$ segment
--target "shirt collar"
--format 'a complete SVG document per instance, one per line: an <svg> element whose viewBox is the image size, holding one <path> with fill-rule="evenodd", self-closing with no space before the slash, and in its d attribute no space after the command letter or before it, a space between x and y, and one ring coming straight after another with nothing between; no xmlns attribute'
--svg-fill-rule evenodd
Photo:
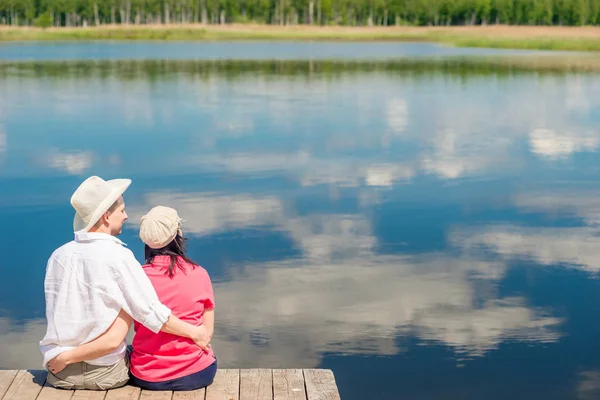
<svg viewBox="0 0 600 400"><path fill-rule="evenodd" d="M76 242L81 242L106 241L112 241L123 246L126 246L126 244L116 237L105 233L95 232L78 231L74 233L74 238Z"/></svg>
<svg viewBox="0 0 600 400"><path fill-rule="evenodd" d="M171 257L168 255L158 255L153 258L152 265L161 266L165 266L170 265L170 263Z"/></svg>

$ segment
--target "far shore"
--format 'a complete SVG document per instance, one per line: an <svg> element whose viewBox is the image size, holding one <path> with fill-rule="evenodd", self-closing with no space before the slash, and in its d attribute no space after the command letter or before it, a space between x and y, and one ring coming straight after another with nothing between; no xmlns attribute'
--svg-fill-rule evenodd
<svg viewBox="0 0 600 400"><path fill-rule="evenodd" d="M190 25L104 25L97 27L59 28L0 27L0 42L18 41L98 40L188 40L192 41L245 40L362 41L420 41L433 42L460 47L475 47L544 50L600 51L600 27L563 27L494 25L463 27L344 27L332 26L322 27L301 25L289 26L258 25L252 24L205 25L196 24Z"/></svg>

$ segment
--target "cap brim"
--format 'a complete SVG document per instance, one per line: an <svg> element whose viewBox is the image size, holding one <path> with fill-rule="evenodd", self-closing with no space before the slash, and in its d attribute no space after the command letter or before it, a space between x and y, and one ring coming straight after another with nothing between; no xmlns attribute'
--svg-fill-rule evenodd
<svg viewBox="0 0 600 400"><path fill-rule="evenodd" d="M131 179L114 179L106 182L111 188L111 192L100 204L94 212L93 212L89 223L86 223L76 212L74 217L73 226L74 232L83 231L89 231L101 217L123 194L131 184Z"/></svg>

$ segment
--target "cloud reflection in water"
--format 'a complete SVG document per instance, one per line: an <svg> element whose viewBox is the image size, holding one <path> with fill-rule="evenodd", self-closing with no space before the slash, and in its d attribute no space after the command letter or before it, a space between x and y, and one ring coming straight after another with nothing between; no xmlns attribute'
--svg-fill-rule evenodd
<svg viewBox="0 0 600 400"><path fill-rule="evenodd" d="M222 196L208 202L209 194L165 197L150 193L146 198L148 203L129 206L135 215L159 203L175 206L186 221L184 230L187 234L203 236L215 232L261 226L287 233L302 252L303 257L258 263L246 262L234 266L234 279L214 284L220 310L215 345L225 363L248 366L318 365L323 353L394 355L399 352L403 337L417 336L425 343L440 343L465 356L481 356L506 340L520 341L551 342L558 340L560 319L553 317L546 311L528 307L526 299L519 297L498 297L492 289L484 299L477 294L472 280L488 281L493 285L502 279L507 266L502 262L490 262L467 256L455 257L440 253L411 256L377 254L377 238L373 235L370 222L360 215L344 214L312 214L308 216L287 215L282 201L247 195ZM231 213L210 211L220 207Z"/></svg>

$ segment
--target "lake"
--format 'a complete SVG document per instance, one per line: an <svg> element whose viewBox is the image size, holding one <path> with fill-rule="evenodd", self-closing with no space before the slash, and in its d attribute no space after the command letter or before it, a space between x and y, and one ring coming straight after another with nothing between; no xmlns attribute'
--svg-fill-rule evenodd
<svg viewBox="0 0 600 400"><path fill-rule="evenodd" d="M216 330L213 345L222 368L333 368L342 399L592 399L600 396L600 74L592 72L541 71L490 64L487 57L543 57L543 53L444 48L429 44L377 43L96 43L0 44L0 218L2 222L0 300L0 368L41 368L38 344L45 331L43 282L46 261L55 248L72 239L71 194L88 175L134 180L124 198L130 218L121 237L141 261L144 252L137 232L140 216L157 204L175 207L183 218L190 256L210 272L216 295Z"/></svg>

